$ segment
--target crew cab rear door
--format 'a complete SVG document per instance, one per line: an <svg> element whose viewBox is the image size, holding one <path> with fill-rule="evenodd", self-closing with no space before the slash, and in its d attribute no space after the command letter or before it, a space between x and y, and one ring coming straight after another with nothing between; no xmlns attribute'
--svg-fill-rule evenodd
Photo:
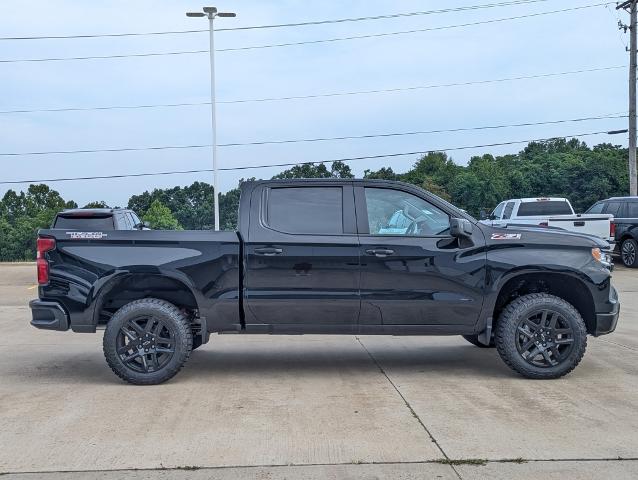
<svg viewBox="0 0 638 480"><path fill-rule="evenodd" d="M353 188L351 182L292 181L288 184L279 182L257 184L251 196L248 236L245 240L245 259L244 300L247 307L247 331L265 324L272 326L271 331L296 333L311 332L318 326L346 327L344 331L355 331L360 307L359 248L354 211Z"/></svg>
<svg viewBox="0 0 638 480"><path fill-rule="evenodd" d="M450 326L456 326L461 330L476 323L481 312L486 270L485 240L482 231L475 225L471 239L458 240L450 235L450 209L419 190L403 185L370 182L355 185L356 208L360 242L361 268L361 306L360 323L361 331L381 323L389 333L403 325L407 331L418 331L414 326L423 326L423 333L430 333L438 327L450 334ZM402 216L408 220L401 223L401 228L387 224L391 218L396 223L396 216Z"/></svg>

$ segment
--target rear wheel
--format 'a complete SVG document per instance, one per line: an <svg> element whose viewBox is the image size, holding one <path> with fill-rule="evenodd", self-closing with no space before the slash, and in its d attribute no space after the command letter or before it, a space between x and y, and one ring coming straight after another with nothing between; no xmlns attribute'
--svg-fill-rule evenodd
<svg viewBox="0 0 638 480"><path fill-rule="evenodd" d="M638 268L638 242L632 239L627 239L622 242L621 247L621 257L623 264L627 267L634 268Z"/></svg>
<svg viewBox="0 0 638 480"><path fill-rule="evenodd" d="M486 345L479 341L478 336L479 335L463 335L463 338L470 343L480 348L494 348L495 344L494 337L491 338L489 345Z"/></svg>
<svg viewBox="0 0 638 480"><path fill-rule="evenodd" d="M193 348L193 336L189 320L176 306L163 300L146 298L128 303L119 309L113 316L107 325L103 341L103 349L107 362L116 375L130 383L141 385L159 384L173 377L182 367L188 358Z"/></svg>
<svg viewBox="0 0 638 480"><path fill-rule="evenodd" d="M501 357L509 367L528 378L537 379L550 379L562 377L573 370L580 362L585 352L587 341L586 326L581 316L573 306L561 298L545 293L524 295L516 299L503 310L496 327L496 346Z"/></svg>

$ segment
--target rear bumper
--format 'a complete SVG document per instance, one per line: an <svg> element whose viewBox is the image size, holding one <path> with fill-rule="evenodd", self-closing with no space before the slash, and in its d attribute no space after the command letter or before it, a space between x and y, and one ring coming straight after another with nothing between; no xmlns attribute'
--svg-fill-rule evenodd
<svg viewBox="0 0 638 480"><path fill-rule="evenodd" d="M42 329L50 330L65 331L69 329L69 319L67 314L60 304L56 302L37 300L32 300L29 304L32 314L31 325L37 328Z"/></svg>
<svg viewBox="0 0 638 480"><path fill-rule="evenodd" d="M610 287L609 304L611 307L611 311L602 313L596 313L596 323L595 330L593 333L594 337L611 333L616 329L620 311L620 305L617 293L614 287Z"/></svg>

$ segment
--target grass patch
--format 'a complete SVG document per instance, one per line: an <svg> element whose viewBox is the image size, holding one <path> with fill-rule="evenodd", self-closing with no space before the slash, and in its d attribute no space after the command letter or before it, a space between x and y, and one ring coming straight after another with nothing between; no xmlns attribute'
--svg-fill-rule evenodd
<svg viewBox="0 0 638 480"><path fill-rule="evenodd" d="M455 466L460 465L466 465L485 466L489 461L485 459L441 459L436 461L437 463Z"/></svg>

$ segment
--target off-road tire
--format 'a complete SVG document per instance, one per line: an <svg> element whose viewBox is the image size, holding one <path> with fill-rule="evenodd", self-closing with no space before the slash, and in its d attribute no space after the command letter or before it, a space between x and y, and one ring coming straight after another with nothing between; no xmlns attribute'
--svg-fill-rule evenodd
<svg viewBox="0 0 638 480"><path fill-rule="evenodd" d="M495 341L493 335L488 346L479 341L478 336L479 335L463 335L462 337L467 341L472 344L480 348L494 348L495 346Z"/></svg>
<svg viewBox="0 0 638 480"><path fill-rule="evenodd" d="M499 355L508 366L526 378L535 379L554 379L559 378L571 372L580 362L585 352L587 344L587 336L586 325L578 311L569 303L561 298L545 293L535 293L519 297L506 306L502 312L496 325L495 338L496 345ZM519 351L518 345L519 327L527 319L543 310L558 313L561 323L571 328L570 334L573 339L571 350L567 350L564 356L557 365L550 365L542 367L531 364ZM542 355L541 351L536 355Z"/></svg>
<svg viewBox="0 0 638 480"><path fill-rule="evenodd" d="M168 380L178 373L188 359L193 347L193 336L190 323L186 316L174 305L166 301L153 298L146 298L133 301L121 307L113 316L107 325L103 340L103 350L107 363L116 375L127 382L138 385L153 385L162 383ZM158 326L160 321L174 341L167 345L169 349L172 345L174 350L167 362L155 371L147 372L140 372L128 367L118 353L118 337L122 335L121 329L133 319L146 317L156 319Z"/></svg>
<svg viewBox="0 0 638 480"><path fill-rule="evenodd" d="M634 240L629 238L624 240L621 245L620 249L622 262L626 267L631 268L638 268L638 243Z"/></svg>

